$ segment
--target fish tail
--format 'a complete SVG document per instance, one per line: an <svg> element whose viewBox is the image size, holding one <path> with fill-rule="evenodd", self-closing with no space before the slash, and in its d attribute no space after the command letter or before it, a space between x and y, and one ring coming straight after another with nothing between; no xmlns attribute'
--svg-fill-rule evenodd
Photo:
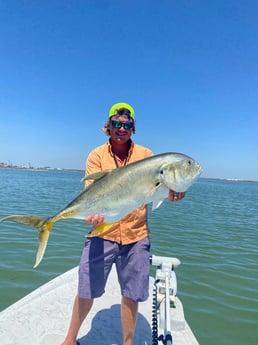
<svg viewBox="0 0 258 345"><path fill-rule="evenodd" d="M25 225L36 227L38 230L38 246L36 256L36 260L34 265L33 268L37 267L41 261L44 255L46 248L50 232L55 221L53 218L38 217L34 216L18 215L11 215L13 216L8 216L1 219L0 221L12 221Z"/></svg>

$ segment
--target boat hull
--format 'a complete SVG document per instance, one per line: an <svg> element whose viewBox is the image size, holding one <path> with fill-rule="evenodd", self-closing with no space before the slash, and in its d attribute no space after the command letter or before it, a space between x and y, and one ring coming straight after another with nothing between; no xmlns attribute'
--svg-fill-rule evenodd
<svg viewBox="0 0 258 345"><path fill-rule="evenodd" d="M69 325L74 297L77 291L77 277L78 267L70 270L47 283L4 310L0 314L0 336L2 345L51 345L60 345L64 338ZM81 345L92 344L97 343L103 345L121 345L122 334L121 330L120 309L120 288L117 280L115 268L113 268L108 280L105 293L102 297L95 300L93 307L82 326L78 336L78 340ZM154 278L150 277L150 298L145 302L139 303L139 310L134 340L134 345L152 345L152 301ZM176 300L176 308L172 308L174 314L171 326L173 341L173 345L197 345L198 343L191 330L184 318L183 307L178 297Z"/></svg>

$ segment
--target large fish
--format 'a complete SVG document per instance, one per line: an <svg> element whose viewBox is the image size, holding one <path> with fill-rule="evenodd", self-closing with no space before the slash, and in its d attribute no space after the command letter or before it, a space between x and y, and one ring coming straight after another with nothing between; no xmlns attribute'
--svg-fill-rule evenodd
<svg viewBox="0 0 258 345"><path fill-rule="evenodd" d="M177 192L185 192L199 176L201 172L201 166L193 159L183 154L177 153L165 153L158 155L149 157L132 163L120 168L108 171L103 171L86 176L84 179L94 180L94 182L87 187L72 201L62 210L52 217L47 218L34 216L20 215L13 215L4 217L0 221L14 221L22 224L36 227L39 233L38 240L38 246L34 268L38 266L42 259L46 248L50 232L54 223L59 220L69 218L85 219L89 215L100 214L104 215L104 223L94 229L89 236L97 236L107 231L113 224L121 219L136 208L140 207L152 202L152 210L158 208L163 201L168 195L168 191L171 189Z"/></svg>

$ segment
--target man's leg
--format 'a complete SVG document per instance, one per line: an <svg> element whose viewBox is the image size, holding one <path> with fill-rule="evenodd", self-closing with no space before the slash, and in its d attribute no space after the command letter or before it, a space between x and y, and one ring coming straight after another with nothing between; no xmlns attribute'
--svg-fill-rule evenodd
<svg viewBox="0 0 258 345"><path fill-rule="evenodd" d="M93 304L93 299L91 299L81 298L77 295L74 302L72 316L70 324L67 335L64 341L61 345L76 345L76 339L81 325L84 320L88 314Z"/></svg>
<svg viewBox="0 0 258 345"><path fill-rule="evenodd" d="M123 296L122 297L121 310L122 320L123 340L123 345L132 345L133 343L134 332L136 323L138 308L138 302L135 301L127 297Z"/></svg>

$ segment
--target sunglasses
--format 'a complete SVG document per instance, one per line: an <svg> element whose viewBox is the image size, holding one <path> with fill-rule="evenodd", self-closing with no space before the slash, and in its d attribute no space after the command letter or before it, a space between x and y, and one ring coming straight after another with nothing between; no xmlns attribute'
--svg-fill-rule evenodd
<svg viewBox="0 0 258 345"><path fill-rule="evenodd" d="M115 128L119 129L123 126L124 129L129 129L133 128L134 124L134 122L124 122L113 120L111 120L111 125Z"/></svg>

